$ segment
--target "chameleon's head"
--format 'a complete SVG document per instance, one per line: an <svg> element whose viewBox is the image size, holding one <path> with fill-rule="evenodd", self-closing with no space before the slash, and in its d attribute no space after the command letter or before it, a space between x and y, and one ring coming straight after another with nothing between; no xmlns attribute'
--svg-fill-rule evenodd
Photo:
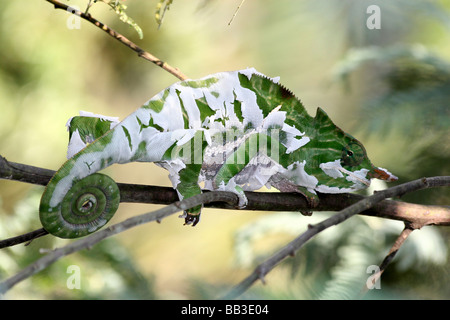
<svg viewBox="0 0 450 320"><path fill-rule="evenodd" d="M369 187L371 178L376 178L388 181L394 181L398 178L385 169L374 166L369 159L363 145L357 140L334 125L323 110L319 109L315 119L320 125L320 132L315 141L311 146L311 152L313 158L318 165L315 165L314 175L318 181L316 190L325 193L335 193L348 192Z"/></svg>
<svg viewBox="0 0 450 320"><path fill-rule="evenodd" d="M323 162L318 166L322 172L315 177L324 177L321 179L319 178L319 184L316 191L330 193L347 192L365 188L370 185L370 179L375 178L381 179L387 181L394 181L398 178L385 169L374 166L369 159L364 147L360 142L347 134L346 133L341 146L340 157L336 151L336 155L340 158L334 160ZM320 181L324 182L321 185Z"/></svg>
<svg viewBox="0 0 450 320"><path fill-rule="evenodd" d="M362 171L368 170L365 177L366 179L377 178L383 180L390 181L394 181L398 179L395 175L391 174L390 172L383 168L373 166L368 157L364 147L359 141L349 136L350 142L343 147L341 154L340 163L344 169L346 168L349 172L353 172L353 174L358 174L354 171L364 170Z"/></svg>

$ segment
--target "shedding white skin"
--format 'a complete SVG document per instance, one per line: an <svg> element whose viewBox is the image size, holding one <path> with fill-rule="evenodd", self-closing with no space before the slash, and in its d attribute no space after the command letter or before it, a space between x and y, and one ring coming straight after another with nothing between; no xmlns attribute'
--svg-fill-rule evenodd
<svg viewBox="0 0 450 320"><path fill-rule="evenodd" d="M299 130L294 127L290 126L285 123L284 122L282 130L287 133L287 142L283 145L287 148L286 153L290 153L300 148L305 145L310 141L309 137L303 135L305 135L306 134L299 131ZM304 136L304 137L303 137L299 139L295 138L297 136Z"/></svg>
<svg viewBox="0 0 450 320"><path fill-rule="evenodd" d="M370 171L367 169L363 169L354 171L350 171L343 168L340 162L340 159L320 164L319 167L329 176L333 178L340 178L344 177L344 173L346 176L346 180L350 181L354 183L351 187L345 188L331 187L324 185L320 185L316 187L316 190L323 193L337 193L350 192L365 188L370 186L370 180L366 178L367 174Z"/></svg>
<svg viewBox="0 0 450 320"><path fill-rule="evenodd" d="M232 179L231 178L227 184L226 184L222 181L220 185L218 186L216 190L221 191L225 191L232 192L238 195L239 201L238 206L242 208L246 206L248 202L247 198L244 193L237 190L240 186L236 183L234 176Z"/></svg>
<svg viewBox="0 0 450 320"><path fill-rule="evenodd" d="M175 189L180 183L179 171L187 166L183 159L177 158L161 161L164 154L174 143L178 146L182 146L193 139L196 133L201 130L208 145L205 149L202 170L199 181L205 181L205 189L214 189L213 179L226 158L252 135L272 134L283 132L283 143L287 153L292 153L310 142L310 138L294 126L286 124L286 111L280 111L281 105L273 109L265 118L261 109L258 105L256 93L240 85L239 73L251 78L253 74L263 75L252 68L243 70L219 73L194 81L199 86L189 85L185 82L177 83L159 93L119 124L112 117L83 113L83 115L99 117L114 122L114 132L111 142L102 151L87 153L79 157L67 177L61 179L52 198L51 204L57 204L63 194L69 189L74 178L81 178L99 170L101 159L112 159L110 163L124 163L132 161L154 162L168 170L170 179ZM367 186L370 182L366 177L368 170L364 169L355 172L351 172L342 167L338 160L321 164L320 168L332 178L339 178L344 176L355 184L348 188L329 187L318 183L318 179L305 171L306 160L298 161L284 168L277 161L259 150L243 170L226 184L222 183L217 188L237 193L242 204L246 195L236 190L237 185L247 190L256 190L264 186L276 185L283 181L292 188L296 186L303 186L310 192L339 193L353 191ZM213 114L202 119L196 100L204 98ZM224 143L219 139L217 133L230 132L234 130L238 133L235 140ZM80 150L79 133L75 132L71 141L74 150ZM240 117L235 113L235 99L241 103ZM145 151L136 158L141 142L145 142ZM183 117L184 111L188 117L188 124L186 129ZM276 84L280 78L271 78ZM252 126L252 130L245 129Z"/></svg>
<svg viewBox="0 0 450 320"><path fill-rule="evenodd" d="M61 202L65 195L71 187L74 179L81 179L104 168L103 160L108 159L109 164L118 163L128 163L135 155L138 150L139 143L144 139L148 142L146 146L146 151L143 157L135 161L155 162L161 159L164 153L173 143L170 132L160 132L151 126L139 134L139 126L135 118L137 116L144 118L145 114L141 108L115 127L112 136L111 141L105 145L103 151L87 152L79 156L71 169L60 180L57 185L49 203L51 207L55 207ZM121 127L128 128L130 142Z"/></svg>
<svg viewBox="0 0 450 320"><path fill-rule="evenodd" d="M295 184L295 185L305 187L311 193L315 194L315 190L319 180L315 177L307 173L304 168L306 164L306 160L298 161L288 166L287 169L282 168L280 171L281 175L285 177L288 180Z"/></svg>
<svg viewBox="0 0 450 320"><path fill-rule="evenodd" d="M164 108L158 113L150 110L154 123L168 131L172 131L172 139L176 140L179 146L189 142L194 136L196 131L202 130L208 145L204 153L204 166L209 169L215 164L221 164L236 148L253 134L262 133L275 126L279 127L285 132L286 140L284 144L290 153L310 142L309 137L296 138L305 135L294 127L285 124L286 111L279 111L281 105L273 110L264 118L261 110L257 104L257 98L254 92L241 86L239 80L238 72L227 72L216 75L217 82L207 87L194 88L178 84L173 85L170 89ZM258 168L244 171L253 173L253 175L240 173L240 177L236 177L236 181L247 181L243 186L246 190L258 190L267 183L271 176L277 173L279 165L274 163L268 167L262 167L263 157L252 159L247 168ZM242 132L250 122L254 129L243 134L236 134L237 138L233 143L225 143L211 139L216 134L232 129L236 132ZM216 111L214 115L208 117L201 123L199 110L195 100L204 97L209 107ZM163 165L169 172L172 182L179 182L179 171L183 168L179 166ZM214 189L212 178L219 168L214 171L200 176L199 182L204 181L206 189ZM182 118L180 98L183 102L183 106L189 118L189 129L182 129ZM243 122L239 120L234 110L234 103L235 99L241 102ZM247 69L239 72L245 75L250 79L253 74L260 74L254 69ZM164 91L145 104L149 105L154 100L160 99L165 95ZM225 187L229 190L235 189L232 185ZM246 176L252 178L245 180ZM275 83L280 79L274 79ZM166 105L171 105L167 109Z"/></svg>
<svg viewBox="0 0 450 320"><path fill-rule="evenodd" d="M69 159L84 148L87 144L83 141L79 133L78 129L76 129L72 134L72 135L69 141L67 153L67 159Z"/></svg>
<svg viewBox="0 0 450 320"><path fill-rule="evenodd" d="M81 155L70 170L57 184L51 198L49 203L50 207L56 207L63 199L66 194L72 186L74 179L81 179L102 169L101 164L101 159L105 159L108 156L116 157L117 148L112 142L105 147L104 151L86 153Z"/></svg>
<svg viewBox="0 0 450 320"><path fill-rule="evenodd" d="M88 140L86 144L81 137L77 128L73 133L69 141L67 153L67 159L69 159L84 148L86 147L87 143L91 143L94 141L89 141ZM96 114L86 111L79 111L79 115L85 117L97 118L111 122L110 129L114 128L120 122L118 117L113 117ZM68 132L70 129L70 124L73 118L73 116L67 120L66 126Z"/></svg>
<svg viewBox="0 0 450 320"><path fill-rule="evenodd" d="M110 129L111 129L119 123L120 123L119 117L115 117L107 116L99 114L95 114L91 112L80 110L79 112L79 116L89 117L94 118L99 118L105 120L112 122L111 123ZM70 118L69 118L66 124L67 129L69 130L70 124L71 120L72 122L73 117L72 117Z"/></svg>
<svg viewBox="0 0 450 320"><path fill-rule="evenodd" d="M186 166L185 164L180 158L169 161L165 161L157 162L156 164L161 167L169 171L169 178L171 182L173 187L176 188L180 182L179 171L187 167ZM182 200L182 197L179 199ZM181 196L180 193L179 196Z"/></svg>
<svg viewBox="0 0 450 320"><path fill-rule="evenodd" d="M116 127L111 150L105 149L99 154L93 153L85 155L76 162L90 164L88 169L84 164L74 166L70 175L81 179L82 172L89 174L96 171L95 159L113 157L115 162L126 163L133 157L141 141L147 141L146 156L135 161L153 161L169 171L169 177L174 188L180 183L179 172L186 166L179 158L168 161L159 161L168 148L175 142L180 146L190 141L198 130L204 131L204 137L208 144L204 156L204 168L210 168L215 164L221 164L239 145L247 140L251 135L265 133L271 128L281 128L285 137L284 145L289 153L295 151L308 143L311 139L296 128L285 123L286 111L280 111L281 105L276 107L264 118L261 110L257 104L257 97L254 92L241 86L237 72L226 72L215 75L217 81L207 87L194 88L178 83L164 90L143 105L148 106L154 101L165 99L163 108L158 112L150 108L140 108ZM282 171L286 179L293 179L294 183L306 187L313 192L318 180L304 171L304 163L293 164L285 170L275 160L262 153L258 153L239 174L226 185L218 186L222 189L235 192L236 185L240 185L246 190L257 190L270 182L271 177ZM195 100L204 97L214 114L201 123L200 112ZM216 134L232 129L238 138L228 144L211 138ZM220 168L219 165L208 174L202 173L198 182L205 181L206 189L213 189L213 178ZM72 155L86 146L75 132L69 146ZM117 118L109 117L80 111L80 115L97 117L106 120L113 121L112 126L117 126ZM137 120L144 124L149 123L150 119L165 131L159 132L151 127L142 129ZM234 100L240 101L243 121L240 121L234 110ZM263 75L252 68L239 71L250 79L253 74ZM183 107L187 114L189 121L189 129L184 129ZM62 191L69 188L69 181L60 181ZM239 135L250 123L254 129ZM120 127L126 128L129 137L126 137ZM273 78L272 81L278 82L280 78ZM184 104L181 108L180 98ZM199 80L211 78L209 76ZM273 130L272 134L279 133Z"/></svg>

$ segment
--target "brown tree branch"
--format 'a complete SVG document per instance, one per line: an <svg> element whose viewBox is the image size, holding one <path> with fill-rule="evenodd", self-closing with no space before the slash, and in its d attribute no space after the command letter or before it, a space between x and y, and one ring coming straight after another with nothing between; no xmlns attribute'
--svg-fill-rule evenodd
<svg viewBox="0 0 450 320"><path fill-rule="evenodd" d="M138 54L138 56L155 64L163 69L167 71L176 77L181 80L186 80L188 77L181 72L178 68L173 67L146 51L124 36L91 16L89 13L85 13L81 11L60 2L56 0L45 0L49 2L54 5L54 9L62 9L70 13L72 13L93 24L121 43L125 45L134 51Z"/></svg>
<svg viewBox="0 0 450 320"><path fill-rule="evenodd" d="M45 229L41 228L21 235L1 240L0 241L0 249L13 246L18 244L25 243L27 245L33 240L48 234L48 233Z"/></svg>
<svg viewBox="0 0 450 320"><path fill-rule="evenodd" d="M341 210L365 198L364 196L353 194L319 194L320 203L313 209L301 194L293 193L267 192L246 192L248 204L245 210L270 211L336 211ZM403 221L416 228L428 225L437 225L446 226L450 225L450 208L442 206L422 205L390 200L383 200L373 206L359 213L359 214ZM169 205L179 200L175 189L168 187L118 183L121 196L121 202L136 203L163 204ZM8 161L0 155L0 179L7 179L45 186L55 173L55 171ZM11 246L30 241L47 234L42 228L29 233L0 241L0 248ZM441 177L432 180L430 187L450 185L449 177ZM235 207L223 202L208 203L204 206L215 208L236 209Z"/></svg>
<svg viewBox="0 0 450 320"><path fill-rule="evenodd" d="M267 192L245 192L249 201L245 210L272 211L305 211L309 210L320 211L340 211L366 197L360 195L352 194L319 194L320 202L316 207L312 208L301 194L295 193ZM450 225L450 208L443 206L420 205L390 200L384 200L369 209L365 210L361 214L403 221L419 227L426 225ZM121 194L121 202L159 204L170 204L178 200L178 196L173 188L145 185L118 183ZM7 179L45 186L55 173L55 171L8 161L0 155L0 179ZM433 179L428 187L450 186L449 177L444 176ZM211 203L207 207L232 209L229 205L221 203Z"/></svg>

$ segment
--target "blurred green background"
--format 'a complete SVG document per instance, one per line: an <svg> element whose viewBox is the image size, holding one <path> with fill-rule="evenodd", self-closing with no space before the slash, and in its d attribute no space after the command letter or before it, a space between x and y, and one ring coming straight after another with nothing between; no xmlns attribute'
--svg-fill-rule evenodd
<svg viewBox="0 0 450 320"><path fill-rule="evenodd" d="M142 40L133 28L121 22L105 3L96 3L89 11L93 16L120 32L157 57L180 69L192 79L217 72L252 67L269 76L281 76L281 82L298 96L312 116L320 105L337 125L363 142L373 163L389 169L404 182L425 176L450 175L450 149L450 3L446 1L313 0L245 1L230 26L229 21L241 1L190 1L174 0L159 30L155 18L156 1L129 0L127 12L144 31ZM67 119L82 110L124 118L161 90L177 81L175 77L145 60L86 21L81 21L79 30L67 28L68 14L45 1L0 1L0 155L11 161L57 170L65 160L68 137L65 126ZM272 213L210 209L204 211L201 223L194 228L188 227L175 215L157 224L148 224L123 233L96 246L64 258L47 269L20 283L5 295L6 299L207 299L219 297L253 270L256 265L313 223L326 218L331 213L318 213L308 218L296 213ZM242 298L279 299L355 298L371 273L367 268L380 263L403 227L403 223L367 217L355 217L341 225L327 230L311 241L293 258L288 259L267 276L267 284L256 283ZM381 279L381 289L369 291L365 299L450 299L449 232L445 227L425 227L411 235ZM0 179L0 238L4 239L39 228L38 209L42 187ZM34 241L27 247L22 245L0 250L0 280L11 276L41 256L39 249L61 247L70 241L47 236ZM152 164L133 164L109 167L105 172L119 182L171 186L166 171ZM405 201L429 204L449 205L449 189L418 192L404 197ZM140 204L122 204L111 223L160 207ZM381 10L381 29L367 29L368 5L378 5ZM81 289L68 289L69 265L78 266L81 273ZM68 3L85 9L88 1L73 1ZM378 190L387 186L373 184Z"/></svg>

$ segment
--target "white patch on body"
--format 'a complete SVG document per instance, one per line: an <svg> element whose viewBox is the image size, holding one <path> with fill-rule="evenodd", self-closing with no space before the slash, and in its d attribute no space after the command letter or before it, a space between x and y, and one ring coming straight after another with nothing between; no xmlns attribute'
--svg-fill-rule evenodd
<svg viewBox="0 0 450 320"><path fill-rule="evenodd" d="M261 188L267 184L273 175L274 176L280 170L281 166L268 156L264 154L258 153L258 155L251 159L245 168L239 173L235 176L236 183L240 185L244 190L248 191L252 191L257 190Z"/></svg>
<svg viewBox="0 0 450 320"><path fill-rule="evenodd" d="M73 132L69 141L67 153L67 159L69 159L84 148L87 144L83 141L79 133L78 129ZM110 129L114 128L120 122L118 117L114 117L106 116L98 114L95 114L91 112L79 110L79 115L84 117L99 118L103 120L110 121ZM70 124L73 118L74 117L70 117L66 123L67 131L71 130L70 129ZM88 141L88 144L94 141Z"/></svg>
<svg viewBox="0 0 450 320"><path fill-rule="evenodd" d="M82 139L79 133L78 129L76 129L72 134L72 135L69 141L67 153L67 159L69 159L84 148L85 146L86 148L86 144Z"/></svg>
<svg viewBox="0 0 450 320"><path fill-rule="evenodd" d="M238 195L239 201L238 206L240 207L244 207L247 205L248 201L244 193L236 190L236 186L238 186L239 185L235 182L235 178L234 177L230 179L226 185L223 181L221 183L217 188L216 190L221 191L225 191L232 192Z"/></svg>
<svg viewBox="0 0 450 320"><path fill-rule="evenodd" d="M324 171L324 173L333 178L340 178L344 177L344 173L346 175L345 179L354 183L351 187L344 188L325 186L327 185L321 185L317 186L316 190L323 193L341 193L350 192L368 187L370 184L370 180L366 178L367 174L369 171L368 169L364 169L353 171L353 172L343 168L339 159L333 161L322 163L318 166Z"/></svg>
<svg viewBox="0 0 450 320"><path fill-rule="evenodd" d="M340 162L340 158L336 160L325 163L321 163L319 166L327 175L333 178L338 178L343 177L343 173L347 174L346 180L354 182L355 184L351 189L356 190L366 187L370 185L370 180L367 179L366 176L369 171L368 169L364 169L354 171L350 171L342 167Z"/></svg>
<svg viewBox="0 0 450 320"><path fill-rule="evenodd" d="M180 179L179 172L186 167L185 163L183 163L181 159L178 158L173 160L156 162L157 165L169 171L169 178L171 182L174 189L176 189L176 188L180 182Z"/></svg>
<svg viewBox="0 0 450 320"><path fill-rule="evenodd" d="M319 166L327 175L333 178L340 178L344 177L342 173L338 168L342 168L341 164L340 163L340 159L337 160L325 163L321 163Z"/></svg>
<svg viewBox="0 0 450 320"><path fill-rule="evenodd" d="M304 187L310 192L315 194L315 190L319 180L315 177L307 173L304 168L306 164L306 160L302 161L297 161L288 166L287 169L280 170L280 173L290 181L296 185Z"/></svg>

